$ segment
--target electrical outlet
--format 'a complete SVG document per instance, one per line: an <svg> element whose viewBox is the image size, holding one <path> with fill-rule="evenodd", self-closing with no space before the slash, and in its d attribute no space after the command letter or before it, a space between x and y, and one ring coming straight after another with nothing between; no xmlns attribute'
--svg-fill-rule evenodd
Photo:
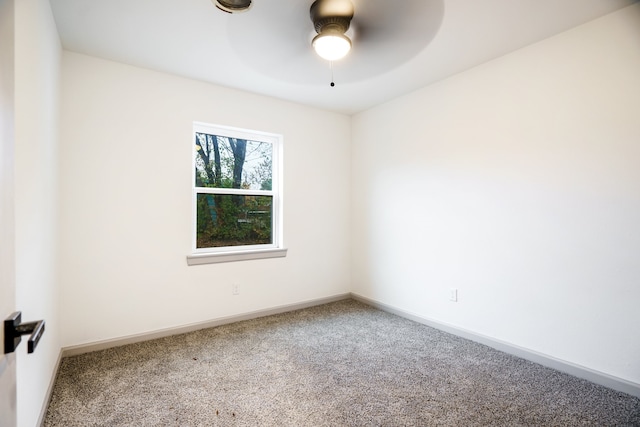
<svg viewBox="0 0 640 427"><path fill-rule="evenodd" d="M239 285L237 284L233 284L232 287L232 294L235 295L239 295Z"/></svg>
<svg viewBox="0 0 640 427"><path fill-rule="evenodd" d="M458 300L458 290L455 288L451 288L450 291L450 301L455 302L459 301Z"/></svg>

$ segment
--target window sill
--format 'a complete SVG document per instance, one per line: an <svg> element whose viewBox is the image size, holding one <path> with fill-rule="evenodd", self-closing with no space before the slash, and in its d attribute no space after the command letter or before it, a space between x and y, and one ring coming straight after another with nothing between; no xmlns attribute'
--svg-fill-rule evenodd
<svg viewBox="0 0 640 427"><path fill-rule="evenodd" d="M287 248L278 248L274 249L266 249L231 252L209 253L187 255L187 262L189 266L196 265L242 261L248 260L263 259L286 257L287 252Z"/></svg>

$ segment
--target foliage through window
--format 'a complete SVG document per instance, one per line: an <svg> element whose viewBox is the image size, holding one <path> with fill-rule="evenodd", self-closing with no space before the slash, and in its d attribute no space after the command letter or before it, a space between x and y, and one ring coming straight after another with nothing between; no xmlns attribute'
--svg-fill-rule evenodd
<svg viewBox="0 0 640 427"><path fill-rule="evenodd" d="M195 122L193 135L194 141L193 161L194 165L195 243L195 252L209 252L278 247L280 238L279 233L280 197L279 190L279 153L281 137L276 135L210 125Z"/></svg>

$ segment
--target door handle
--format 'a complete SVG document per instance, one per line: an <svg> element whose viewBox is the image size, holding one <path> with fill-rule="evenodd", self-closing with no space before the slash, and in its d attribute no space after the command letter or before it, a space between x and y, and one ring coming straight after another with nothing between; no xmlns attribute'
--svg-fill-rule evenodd
<svg viewBox="0 0 640 427"><path fill-rule="evenodd" d="M14 312L9 317L4 320L4 352L5 354L14 352L21 341L23 335L30 334L28 341L28 353L33 353L43 334L45 329L45 324L44 320L25 323L21 323L21 312Z"/></svg>

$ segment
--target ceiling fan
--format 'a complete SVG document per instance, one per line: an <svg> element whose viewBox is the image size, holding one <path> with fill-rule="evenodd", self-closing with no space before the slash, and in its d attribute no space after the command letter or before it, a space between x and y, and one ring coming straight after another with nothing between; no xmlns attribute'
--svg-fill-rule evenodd
<svg viewBox="0 0 640 427"><path fill-rule="evenodd" d="M234 13L247 11L251 6L253 0L212 0L215 6L219 9L225 12L230 13Z"/></svg>
<svg viewBox="0 0 640 427"><path fill-rule="evenodd" d="M353 82L389 71L407 61L427 46L439 29L444 12L444 0L406 0L394 2L387 0L210 0L221 10L231 13L250 11L228 21L228 42L241 59L259 72L289 83L319 84L326 79L326 68L318 66L318 60L339 61L334 64L342 82Z"/></svg>
<svg viewBox="0 0 640 427"><path fill-rule="evenodd" d="M351 40L345 34L349 28L351 20L354 14L354 6L350 0L315 0L310 8L310 16L317 34L312 41L312 45L319 56L327 60L332 61L343 58L351 48ZM252 0L212 0L215 6L222 11L229 13L245 12L251 8Z"/></svg>
<svg viewBox="0 0 640 427"><path fill-rule="evenodd" d="M331 61L337 60L342 58L350 51L352 44L350 38L345 34L349 29L351 21L354 15L354 7L350 0L317 0L311 5L310 12L310 16L317 34L312 41L312 45L318 55L324 59Z"/></svg>

